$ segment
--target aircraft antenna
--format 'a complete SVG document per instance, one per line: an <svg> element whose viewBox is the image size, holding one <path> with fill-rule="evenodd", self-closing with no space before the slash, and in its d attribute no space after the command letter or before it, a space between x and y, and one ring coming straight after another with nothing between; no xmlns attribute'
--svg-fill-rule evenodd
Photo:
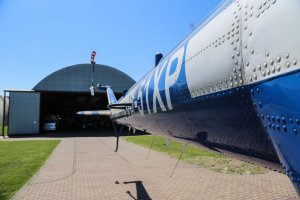
<svg viewBox="0 0 300 200"><path fill-rule="evenodd" d="M182 144L182 150L180 155L174 168L170 176L170 178L171 178L173 174L175 171L175 170L177 167L179 163L179 162L181 159L185 151L187 146L188 146L188 143L184 143L186 144Z"/></svg>
<svg viewBox="0 0 300 200"><path fill-rule="evenodd" d="M95 62L94 60L96 55L96 51L92 51L91 55L91 59L90 61L92 65L91 76L91 86L90 88L91 96L94 96L95 93L94 88L94 76L95 66Z"/></svg>

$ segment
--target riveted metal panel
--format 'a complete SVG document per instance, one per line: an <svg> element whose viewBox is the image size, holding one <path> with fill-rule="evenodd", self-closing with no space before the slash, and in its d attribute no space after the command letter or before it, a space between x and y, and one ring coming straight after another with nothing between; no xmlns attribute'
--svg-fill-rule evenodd
<svg viewBox="0 0 300 200"><path fill-rule="evenodd" d="M240 32L241 22L241 5L239 1L234 1L201 29L189 41L186 52L186 74L188 87L192 97L195 97L216 92L243 85L243 77L244 75L242 65Z"/></svg>
<svg viewBox="0 0 300 200"><path fill-rule="evenodd" d="M40 93L30 92L10 92L10 96L9 119L9 134L11 135L24 134L35 134L39 133L39 126L40 104Z"/></svg>
<svg viewBox="0 0 300 200"><path fill-rule="evenodd" d="M263 0L250 0L245 2L244 7L243 42L246 47L243 52L243 57L247 58L249 65L245 67L245 71L248 84L261 81L299 69L300 51L300 25L299 21L300 17L300 0L271 0L267 1Z"/></svg>

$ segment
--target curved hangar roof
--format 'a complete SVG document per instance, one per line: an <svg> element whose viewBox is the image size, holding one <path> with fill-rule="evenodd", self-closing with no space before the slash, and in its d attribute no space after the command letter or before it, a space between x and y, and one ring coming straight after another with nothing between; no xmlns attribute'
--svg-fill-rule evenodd
<svg viewBox="0 0 300 200"><path fill-rule="evenodd" d="M39 82L32 90L39 91L67 92L90 92L89 87L90 89L91 84L92 68L92 64L78 64L61 69L49 75ZM103 65L95 64L94 79L94 85L98 84L111 86L114 92L121 93L125 89L129 89L135 82L133 79L124 73L114 68L107 66Z"/></svg>

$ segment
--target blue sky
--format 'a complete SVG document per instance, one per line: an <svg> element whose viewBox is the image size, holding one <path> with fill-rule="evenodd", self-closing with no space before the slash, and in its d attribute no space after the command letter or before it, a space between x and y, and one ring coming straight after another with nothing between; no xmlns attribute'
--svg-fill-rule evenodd
<svg viewBox="0 0 300 200"><path fill-rule="evenodd" d="M196 26L203 21L222 0L191 0L187 1L179 0L153 0L149 1L135 0L84 0L0 0L0 90L7 89L31 89L43 78L49 74L61 68L75 64L89 63L91 50L97 50L96 63L112 66L126 73L137 81L154 66L154 56L156 52L168 53L186 36L192 31L192 27Z"/></svg>

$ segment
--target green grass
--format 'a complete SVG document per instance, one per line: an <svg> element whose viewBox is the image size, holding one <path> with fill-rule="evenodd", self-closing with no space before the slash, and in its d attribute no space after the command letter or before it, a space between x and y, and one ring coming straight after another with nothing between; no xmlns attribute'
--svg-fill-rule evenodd
<svg viewBox="0 0 300 200"><path fill-rule="evenodd" d="M7 136L8 128L8 126L4 126L4 135ZM0 136L2 136L2 125L0 128Z"/></svg>
<svg viewBox="0 0 300 200"><path fill-rule="evenodd" d="M259 174L263 174L267 172L267 169L226 156L222 154L191 145L188 145L181 159L190 163L196 164L214 171L227 174L253 174L251 175ZM151 148L157 151L162 152L172 157L177 158L180 156L182 149L182 143L171 139L169 146L164 145L166 140L165 137L159 136L155 136L154 144ZM128 137L123 137L126 141L140 145L147 148L150 148L151 143L154 136L132 136Z"/></svg>
<svg viewBox="0 0 300 200"><path fill-rule="evenodd" d="M33 176L47 159L59 142L58 140L51 140L47 141L46 140L42 141L1 141L0 144L0 200L5 200L9 199Z"/></svg>

